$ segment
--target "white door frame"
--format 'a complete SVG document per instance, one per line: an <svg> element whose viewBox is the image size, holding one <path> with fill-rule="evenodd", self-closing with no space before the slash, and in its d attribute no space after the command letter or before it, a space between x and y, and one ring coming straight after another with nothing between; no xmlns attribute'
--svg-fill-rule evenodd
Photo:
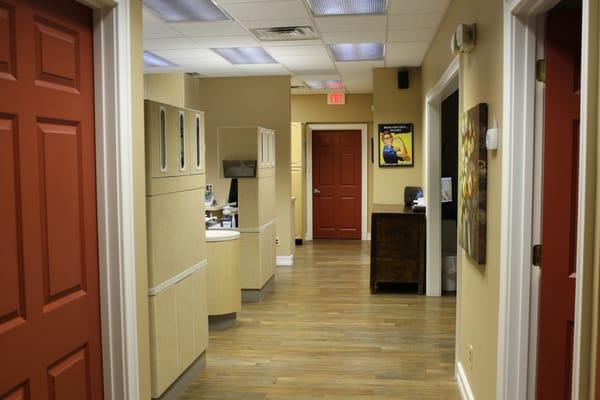
<svg viewBox="0 0 600 400"><path fill-rule="evenodd" d="M438 81L427 93L425 103L425 150L426 154L425 179L426 184L424 189L426 202L426 296L441 296L442 292L442 245L441 220L442 216L441 193L441 102L460 87L459 79L460 57L456 56ZM460 282L460 257L457 257L457 283ZM462 96L459 92L459 116L462 111ZM457 294L457 299L461 298Z"/></svg>
<svg viewBox="0 0 600 400"><path fill-rule="evenodd" d="M313 131L334 130L361 130L361 240L368 240L367 223L368 214L367 209L368 196L367 189L368 185L367 176L367 152L368 124L307 124L306 151L306 197L307 209L306 224L307 228L306 237L307 241L313 240L313 191L312 168L312 135Z"/></svg>
<svg viewBox="0 0 600 400"><path fill-rule="evenodd" d="M94 57L96 162L98 237L104 397L105 400L139 399L139 374L137 337L136 270L133 201L133 164L131 75L130 16L129 0L79 0L94 10Z"/></svg>
<svg viewBox="0 0 600 400"><path fill-rule="evenodd" d="M529 365L536 362L535 354L529 346L532 335L538 335L532 329L530 312L532 288L531 262L534 185L535 123L535 106L536 78L535 74L536 48L536 17L553 7L559 0L505 0L504 8L503 136L502 169L501 247L498 338L497 399L527 399L528 387L537 376L530 376L528 369ZM590 94L588 84L593 68L597 68L597 60L590 65L589 53L590 33L590 5L594 0L583 0L583 27L581 112L578 237L573 376L572 399L580 399L580 391L588 389L581 382L580 368L587 362L589 355L582 348L582 338L586 336L582 327L590 310L584 310L591 292L587 286L592 283L591 267L587 261L594 245L589 237L590 220L589 214L594 200L591 191L590 177L593 172L586 165L595 148L590 130Z"/></svg>

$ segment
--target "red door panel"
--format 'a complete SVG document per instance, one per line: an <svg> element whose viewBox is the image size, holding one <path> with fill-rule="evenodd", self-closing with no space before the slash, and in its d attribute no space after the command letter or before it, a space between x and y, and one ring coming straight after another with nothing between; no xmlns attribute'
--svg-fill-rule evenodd
<svg viewBox="0 0 600 400"><path fill-rule="evenodd" d="M324 239L361 239L361 138L360 131L318 131L313 133L313 187L315 191L313 195L313 237Z"/></svg>
<svg viewBox="0 0 600 400"><path fill-rule="evenodd" d="M96 206L93 69L93 30L91 10L72 0L35 1L31 0L0 0L0 144L0 253L3 257L0 278L0 399L102 399L102 382Z"/></svg>
<svg viewBox="0 0 600 400"><path fill-rule="evenodd" d="M544 141L542 231L542 261L538 364L538 399L571 399L571 387L575 292L576 251L578 200L579 128L580 102L581 12L556 9L548 13L546 21L545 57L547 67L546 76Z"/></svg>

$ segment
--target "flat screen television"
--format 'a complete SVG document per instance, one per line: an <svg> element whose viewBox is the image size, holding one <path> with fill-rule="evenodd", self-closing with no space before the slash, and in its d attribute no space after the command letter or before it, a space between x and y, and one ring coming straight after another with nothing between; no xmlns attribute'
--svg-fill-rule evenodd
<svg viewBox="0 0 600 400"><path fill-rule="evenodd" d="M223 172L225 178L251 178L256 177L257 160L223 160Z"/></svg>

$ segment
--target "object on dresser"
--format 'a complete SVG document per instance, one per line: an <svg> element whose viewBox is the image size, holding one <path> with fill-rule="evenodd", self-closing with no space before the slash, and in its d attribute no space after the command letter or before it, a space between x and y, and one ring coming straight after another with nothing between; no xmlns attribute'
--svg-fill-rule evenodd
<svg viewBox="0 0 600 400"><path fill-rule="evenodd" d="M375 294L385 287L390 287L415 290L418 294L424 294L425 286L425 240L426 234L425 214L417 213L402 205L374 205L372 217L371 267L370 274L371 292Z"/></svg>
<svg viewBox="0 0 600 400"><path fill-rule="evenodd" d="M405 206L412 206L414 201L419 197L422 197L422 188L418 187L406 186L404 192L404 200Z"/></svg>

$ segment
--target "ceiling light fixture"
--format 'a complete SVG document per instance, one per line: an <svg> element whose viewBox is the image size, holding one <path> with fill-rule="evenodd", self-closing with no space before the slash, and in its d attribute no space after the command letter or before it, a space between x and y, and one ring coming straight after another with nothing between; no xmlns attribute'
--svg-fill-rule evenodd
<svg viewBox="0 0 600 400"><path fill-rule="evenodd" d="M144 51L143 56L144 68L169 68L178 67L178 65L171 62L155 54L148 51Z"/></svg>
<svg viewBox="0 0 600 400"><path fill-rule="evenodd" d="M306 86L313 90L339 89L343 89L345 84L340 80L309 80L304 82Z"/></svg>
<svg viewBox="0 0 600 400"><path fill-rule="evenodd" d="M222 10L211 0L144 0L144 5L153 11L165 21L170 22L210 21L220 21L229 20L233 19Z"/></svg>
<svg viewBox="0 0 600 400"><path fill-rule="evenodd" d="M233 64L275 64L278 62L270 56L262 47L244 47L242 48L214 48L212 50Z"/></svg>
<svg viewBox="0 0 600 400"><path fill-rule="evenodd" d="M353 43L331 44L329 46L337 62L338 61L370 61L381 60L384 58L385 48L384 44L377 42L370 43Z"/></svg>
<svg viewBox="0 0 600 400"><path fill-rule="evenodd" d="M387 0L307 0L315 16L363 15L366 14L385 14L387 7Z"/></svg>

